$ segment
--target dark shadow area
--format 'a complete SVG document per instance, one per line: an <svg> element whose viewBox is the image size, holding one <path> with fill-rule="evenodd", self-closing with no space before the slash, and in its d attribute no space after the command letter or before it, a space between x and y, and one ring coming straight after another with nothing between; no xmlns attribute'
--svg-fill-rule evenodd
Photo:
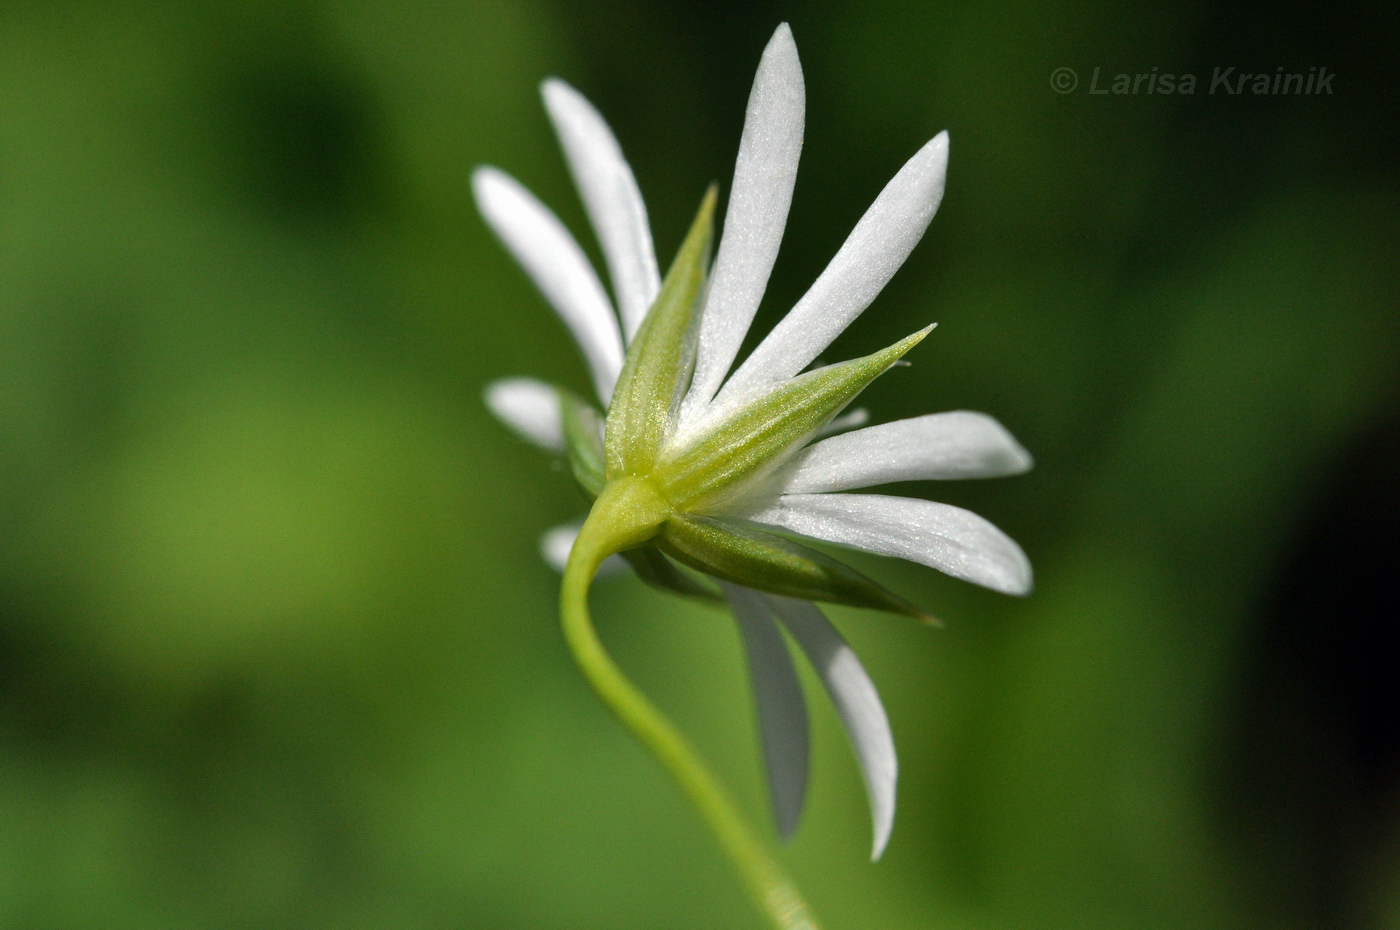
<svg viewBox="0 0 1400 930"><path fill-rule="evenodd" d="M1331 474L1313 515L1288 556L1278 567L1278 582L1261 611L1246 647L1237 716L1231 723L1225 757L1224 806L1240 859L1258 886L1261 907L1286 925L1344 930L1374 930L1364 897L1398 820L1400 793L1400 640L1394 636L1400 601L1395 579L1400 576L1400 417L1392 415L1363 435Z"/></svg>

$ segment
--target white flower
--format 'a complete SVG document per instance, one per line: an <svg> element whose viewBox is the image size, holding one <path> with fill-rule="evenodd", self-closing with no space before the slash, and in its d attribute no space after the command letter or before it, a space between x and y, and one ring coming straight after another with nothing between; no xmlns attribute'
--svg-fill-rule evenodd
<svg viewBox="0 0 1400 930"><path fill-rule="evenodd" d="M924 564L998 591L1023 595L1031 589L1031 566L1019 546L989 522L965 510L927 500L844 492L897 481L994 477L1026 471L1031 458L994 419L975 412L940 413L829 435L836 428L862 425L864 411L833 419L851 396L922 338L922 333L862 362L870 370L782 444L747 454L738 478L713 479L676 506L697 534L712 530L725 540L714 559L705 553L709 541L662 528L659 545L668 556L713 574L738 621L750 668L777 827L787 837L799 821L807 783L808 723L802 692L780 629L786 629L818 672L846 728L866 782L874 823L874 858L882 853L893 823L897 764L888 720L870 678L836 629L809 600L783 595L804 589L774 560L789 555L830 574L831 600L920 613L842 565L758 531L762 527ZM801 378L801 373L871 303L917 244L942 199L949 138L942 132L919 150L886 186L810 290L737 369L729 373L763 295L782 239L802 144L805 98L801 70L790 30L782 25L763 54L751 94L720 243L707 282L671 403L662 406L652 458L667 475L723 472L710 449L760 414L776 418L837 365ZM563 82L552 78L542 85L545 103L607 263L618 310L575 240L553 213L513 179L492 167L477 168L472 181L481 212L578 340L604 410L611 403L629 346L662 290L646 210L635 180L609 127L587 100ZM489 409L524 438L557 453L568 446L567 395L542 382L518 378L493 383L486 392ZM544 555L562 571L578 525L547 534ZM723 561L753 538L774 548L769 566ZM656 550L648 550L661 569L687 577ZM609 445L608 475L618 470Z"/></svg>

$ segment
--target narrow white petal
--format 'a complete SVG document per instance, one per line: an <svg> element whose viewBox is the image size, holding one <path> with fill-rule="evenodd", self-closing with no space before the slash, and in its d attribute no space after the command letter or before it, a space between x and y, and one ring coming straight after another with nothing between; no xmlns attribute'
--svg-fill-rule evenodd
<svg viewBox="0 0 1400 930"><path fill-rule="evenodd" d="M774 815L779 835L786 840L795 831L802 814L808 778L809 739L808 720L803 692L787 646L770 608L762 595L749 589L719 582L738 622L747 655Z"/></svg>
<svg viewBox="0 0 1400 930"><path fill-rule="evenodd" d="M582 520L553 527L540 537L540 552L545 562L557 572L562 574L582 525ZM602 578L622 573L629 567L626 562L620 555L611 555L601 564L596 577Z"/></svg>
<svg viewBox="0 0 1400 930"><path fill-rule="evenodd" d="M844 433L864 426L870 420L870 414L868 408L857 408L857 409L840 415L832 419L818 432L818 438L824 438Z"/></svg>
<svg viewBox="0 0 1400 930"><path fill-rule="evenodd" d="M883 555L890 555L930 566L948 574L1004 593L1022 595L1031 591L1033 571L1021 547L990 522L966 510L949 505L917 499L870 494L788 494L750 518L757 522L780 527L798 534Z"/></svg>
<svg viewBox="0 0 1400 930"><path fill-rule="evenodd" d="M480 166L472 173L473 190L481 213L557 312L575 338L590 369L600 400L607 405L623 362L623 348L617 320L603 286L579 245L555 215L512 177L492 167Z"/></svg>
<svg viewBox="0 0 1400 930"><path fill-rule="evenodd" d="M945 131L929 142L898 172L872 204L826 269L805 295L744 362L722 390L721 396L744 393L759 385L787 379L803 370L870 304L904 262L930 223L943 195L948 153L948 137Z"/></svg>
<svg viewBox="0 0 1400 930"><path fill-rule="evenodd" d="M783 489L787 493L823 493L911 480L986 478L1021 473L1032 467L1031 457L996 420L982 413L957 411L927 415L874 426L826 439L800 452L788 467Z"/></svg>
<svg viewBox="0 0 1400 930"><path fill-rule="evenodd" d="M786 23L779 26L763 54L750 95L723 231L701 320L695 374L682 418L689 418L713 398L736 356L762 298L781 243L792 196L804 132L805 94L802 71L790 29Z"/></svg>
<svg viewBox="0 0 1400 930"><path fill-rule="evenodd" d="M624 331L629 341L658 294L660 282L646 208L634 176L611 129L591 103L567 83L553 77L544 82L541 89L545 104L561 143L586 210L603 249L622 318Z"/></svg>
<svg viewBox="0 0 1400 930"><path fill-rule="evenodd" d="M494 381L487 386L484 397L486 406L500 420L523 438L549 451L562 452L566 449L559 397L554 387L531 378L517 377Z"/></svg>
<svg viewBox="0 0 1400 930"><path fill-rule="evenodd" d="M892 829L896 803L897 760L893 738L887 716L875 687L855 653L818 608L808 602L770 595L765 597L804 652L822 680L845 727L865 781L872 817L874 834L872 860L878 860L886 847Z"/></svg>

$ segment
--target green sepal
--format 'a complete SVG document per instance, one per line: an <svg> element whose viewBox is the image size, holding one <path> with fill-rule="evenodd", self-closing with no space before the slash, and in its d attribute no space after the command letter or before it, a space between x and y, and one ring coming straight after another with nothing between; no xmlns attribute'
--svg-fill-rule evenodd
<svg viewBox="0 0 1400 930"><path fill-rule="evenodd" d="M827 602L897 613L936 624L933 617L849 566L788 539L761 530L753 525L690 514L672 516L663 524L655 543L662 551L684 565L729 582L765 592L811 601Z"/></svg>
<svg viewBox="0 0 1400 930"><path fill-rule="evenodd" d="M605 486L605 461L603 441L603 417L594 407L568 390L556 388L560 403L561 416L568 459L575 480L592 498L596 498Z"/></svg>
<svg viewBox="0 0 1400 930"><path fill-rule="evenodd" d="M664 280L659 295L632 339L608 409L605 445L608 478L650 473L693 364L692 323L704 281L712 232L716 187L709 187L690 230Z"/></svg>
<svg viewBox="0 0 1400 930"><path fill-rule="evenodd" d="M666 496L678 509L693 510L721 499L726 490L773 462L820 429L878 376L886 371L929 333L932 325L883 350L864 357L807 372L728 414L696 443L682 449L658 464L656 474Z"/></svg>
<svg viewBox="0 0 1400 930"><path fill-rule="evenodd" d="M648 545L620 553L641 580L654 587L667 591L719 603L723 602L722 597L714 590L683 572L654 546Z"/></svg>

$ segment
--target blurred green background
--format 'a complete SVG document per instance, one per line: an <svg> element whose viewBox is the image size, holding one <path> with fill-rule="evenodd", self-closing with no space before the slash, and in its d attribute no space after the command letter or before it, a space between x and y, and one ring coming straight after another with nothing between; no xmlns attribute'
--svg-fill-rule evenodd
<svg viewBox="0 0 1400 930"><path fill-rule="evenodd" d="M753 67L778 21L792 22L808 82L808 138L787 238L758 326L760 333L802 294L888 177L938 129L953 138L948 195L922 246L832 357L868 352L936 319L936 334L865 398L879 420L959 407L993 412L1037 455L1037 470L1017 480L906 489L976 509L1021 541L1037 567L1038 591L1021 602L905 565L865 559L865 569L946 618L944 632L858 611L832 610L883 691L901 754L901 800L891 849L872 867L860 779L828 704L815 699L814 781L806 823L784 855L830 928L1400 928L1400 740L1394 710L1400 663L1384 632L1394 619L1400 460L1397 10L1345 2L1311 13L1250 0L1228 6L1044 0L1007 8L935 3L482 2L354 0L182 4L8 0L0 8L0 926L7 928L757 928L742 891L678 792L585 689L556 631L555 579L535 554L539 532L582 512L565 476L490 419L479 400L488 379L520 373L588 386L567 334L476 215L466 182L473 164L498 163L551 203L596 254L536 94L542 77L564 76L611 119L645 192L664 264L707 182L729 180ZM594 594L604 638L767 824L760 769L735 631L724 616L617 579ZM1212 70L1335 72L1330 96L1208 95ZM1092 72L1197 74L1196 95L1089 95ZM1057 67L1079 73L1074 93L1051 89Z"/></svg>

